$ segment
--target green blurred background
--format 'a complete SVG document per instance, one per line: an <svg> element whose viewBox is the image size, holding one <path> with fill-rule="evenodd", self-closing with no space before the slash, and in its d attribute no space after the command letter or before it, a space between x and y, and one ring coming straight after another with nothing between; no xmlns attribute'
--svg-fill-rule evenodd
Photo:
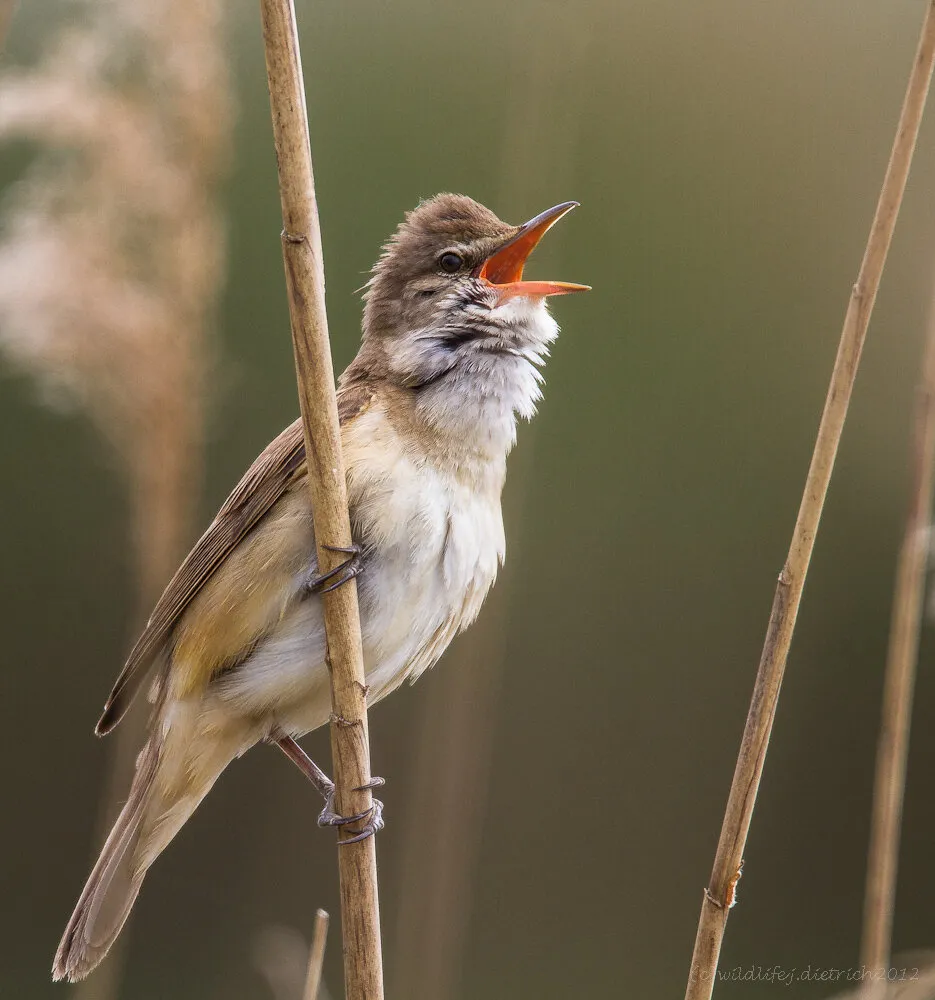
<svg viewBox="0 0 935 1000"><path fill-rule="evenodd" d="M421 855L411 847L451 833L432 813L451 788L418 788L427 735L444 727L446 705L466 696L460 672L495 671L480 736L491 739L489 776L472 791L480 836L469 874L448 904L465 931L453 999L680 996L777 574L785 556L842 320L884 170L924 7L904 0L752 0L444 3L363 1L299 6L336 367L343 368L357 349L360 303L353 292L404 211L438 190L465 191L514 223L566 198L582 204L537 250L530 274L591 283L594 292L554 303L563 332L548 367L546 397L534 425L522 428L505 497L509 562L478 626L459 640L434 672L379 707L372 717L373 769L388 779L379 849L388 997L418 997L418 966L434 948L431 920L419 934L402 925ZM895 557L905 508L912 395L935 281L935 122L925 127L872 325L802 609L721 967L856 967L874 750ZM83 416L45 409L31 380L5 369L0 397L3 647L0 995L27 1000L71 995L48 980L51 955L89 866L109 752L91 729L132 637L134 608L125 490L112 454ZM244 1000L272 996L250 958L258 933L275 923L309 933L316 906L338 912L333 837L314 826L319 801L275 754L258 749L233 766L150 875L132 924L122 997ZM229 248L199 527L212 514L242 470L297 410L279 244L279 209L257 9L239 2L229 8L238 122L226 203ZM925 636L915 714L895 931L896 950L935 946L932 640ZM33 50L69 9L40 1L19 10L5 59ZM717 996L772 997L779 985L725 983ZM8 184L26 167L29 151L6 147L0 169ZM326 982L341 995L337 922L327 950ZM835 992L825 984L797 982L789 994L811 998ZM330 757L325 733L305 741L323 765ZM461 744L462 768L472 770L471 739Z"/></svg>

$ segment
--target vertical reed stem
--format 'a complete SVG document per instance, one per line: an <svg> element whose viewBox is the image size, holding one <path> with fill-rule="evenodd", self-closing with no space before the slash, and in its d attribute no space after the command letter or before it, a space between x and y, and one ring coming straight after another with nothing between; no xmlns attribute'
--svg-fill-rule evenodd
<svg viewBox="0 0 935 1000"><path fill-rule="evenodd" d="M712 994L721 945L746 842L804 584L870 318L907 179L930 82L935 54L935 0L928 5L891 155L860 270L849 301L834 367L787 559L780 574L708 888L704 892L685 1000L707 1000Z"/></svg>
<svg viewBox="0 0 935 1000"><path fill-rule="evenodd" d="M318 1000L320 989L325 948L330 919L328 913L322 909L317 909L311 945L310 949L308 969L304 993L304 1000Z"/></svg>
<svg viewBox="0 0 935 1000"><path fill-rule="evenodd" d="M346 486L325 305L324 276L320 232L314 186L303 78L294 7L291 0L261 0L262 23L284 226L282 240L298 386L305 436L308 473L320 572L329 572L343 557L324 546L348 547L351 543ZM337 810L346 816L372 808L371 791L362 788L371 780L365 680L356 583L352 580L323 597L332 695L331 737ZM338 849L346 1000L383 1000L383 980L375 842L374 837Z"/></svg>
<svg viewBox="0 0 935 1000"><path fill-rule="evenodd" d="M877 757L865 896L861 962L866 969L874 971L886 967L890 960L900 832L914 686L923 609L935 472L935 300L932 302L913 427L912 482L905 531L897 564ZM887 984L885 979L869 978L866 993L872 996Z"/></svg>

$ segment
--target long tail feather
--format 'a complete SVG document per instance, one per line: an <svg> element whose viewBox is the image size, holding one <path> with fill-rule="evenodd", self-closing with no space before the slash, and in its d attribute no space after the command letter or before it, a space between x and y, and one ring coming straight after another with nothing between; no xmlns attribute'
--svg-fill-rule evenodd
<svg viewBox="0 0 935 1000"><path fill-rule="evenodd" d="M196 706L175 705L171 726L163 725L164 714L158 708L150 739L140 754L128 801L122 810L81 895L58 948L52 968L53 979L82 980L101 962L124 926L148 869L185 823L232 758L253 742L241 729L210 728L210 734L202 728L207 721Z"/></svg>
<svg viewBox="0 0 935 1000"><path fill-rule="evenodd" d="M124 925L141 886L145 870L139 870L136 859L142 824L151 801L160 757L161 737L155 730L139 757L129 797L116 822L94 867L68 924L54 959L52 973L55 980L66 978L71 981L82 979L101 961Z"/></svg>

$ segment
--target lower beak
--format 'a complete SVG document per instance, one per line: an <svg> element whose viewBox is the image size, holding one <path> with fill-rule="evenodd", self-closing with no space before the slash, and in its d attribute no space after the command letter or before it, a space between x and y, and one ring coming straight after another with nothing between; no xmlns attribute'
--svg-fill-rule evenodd
<svg viewBox="0 0 935 1000"><path fill-rule="evenodd" d="M496 289L502 301L515 297L541 297L590 290L590 286L566 282L552 281L522 281L524 266L528 258L545 233L562 217L577 206L577 202L571 201L550 208L522 225L517 233L483 262L475 275Z"/></svg>

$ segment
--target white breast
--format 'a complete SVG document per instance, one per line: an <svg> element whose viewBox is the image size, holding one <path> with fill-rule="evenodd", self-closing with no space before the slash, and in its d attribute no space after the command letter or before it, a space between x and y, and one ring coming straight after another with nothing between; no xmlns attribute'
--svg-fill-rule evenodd
<svg viewBox="0 0 935 1000"><path fill-rule="evenodd" d="M413 680L438 660L455 634L475 618L504 557L504 535L498 490L493 494L474 489L429 461L413 457L382 413L376 408L355 418L353 435L345 440L349 493L355 517L355 535L364 548L364 571L358 578L364 658L371 703L379 700L408 678ZM216 688L216 696L242 714L264 719L266 728L277 728L299 735L325 723L331 710L321 604L316 598L295 603L275 629L257 647L249 659Z"/></svg>
<svg viewBox="0 0 935 1000"><path fill-rule="evenodd" d="M504 555L504 535L498 491L481 491L427 459L416 460L378 411L359 418L369 442L379 442L378 450L369 445L349 466L349 481L352 491L359 478L370 483L357 506L358 530L368 555L366 569L359 582L364 649L372 700L382 697L407 678L413 680L436 661L456 633L475 619Z"/></svg>

